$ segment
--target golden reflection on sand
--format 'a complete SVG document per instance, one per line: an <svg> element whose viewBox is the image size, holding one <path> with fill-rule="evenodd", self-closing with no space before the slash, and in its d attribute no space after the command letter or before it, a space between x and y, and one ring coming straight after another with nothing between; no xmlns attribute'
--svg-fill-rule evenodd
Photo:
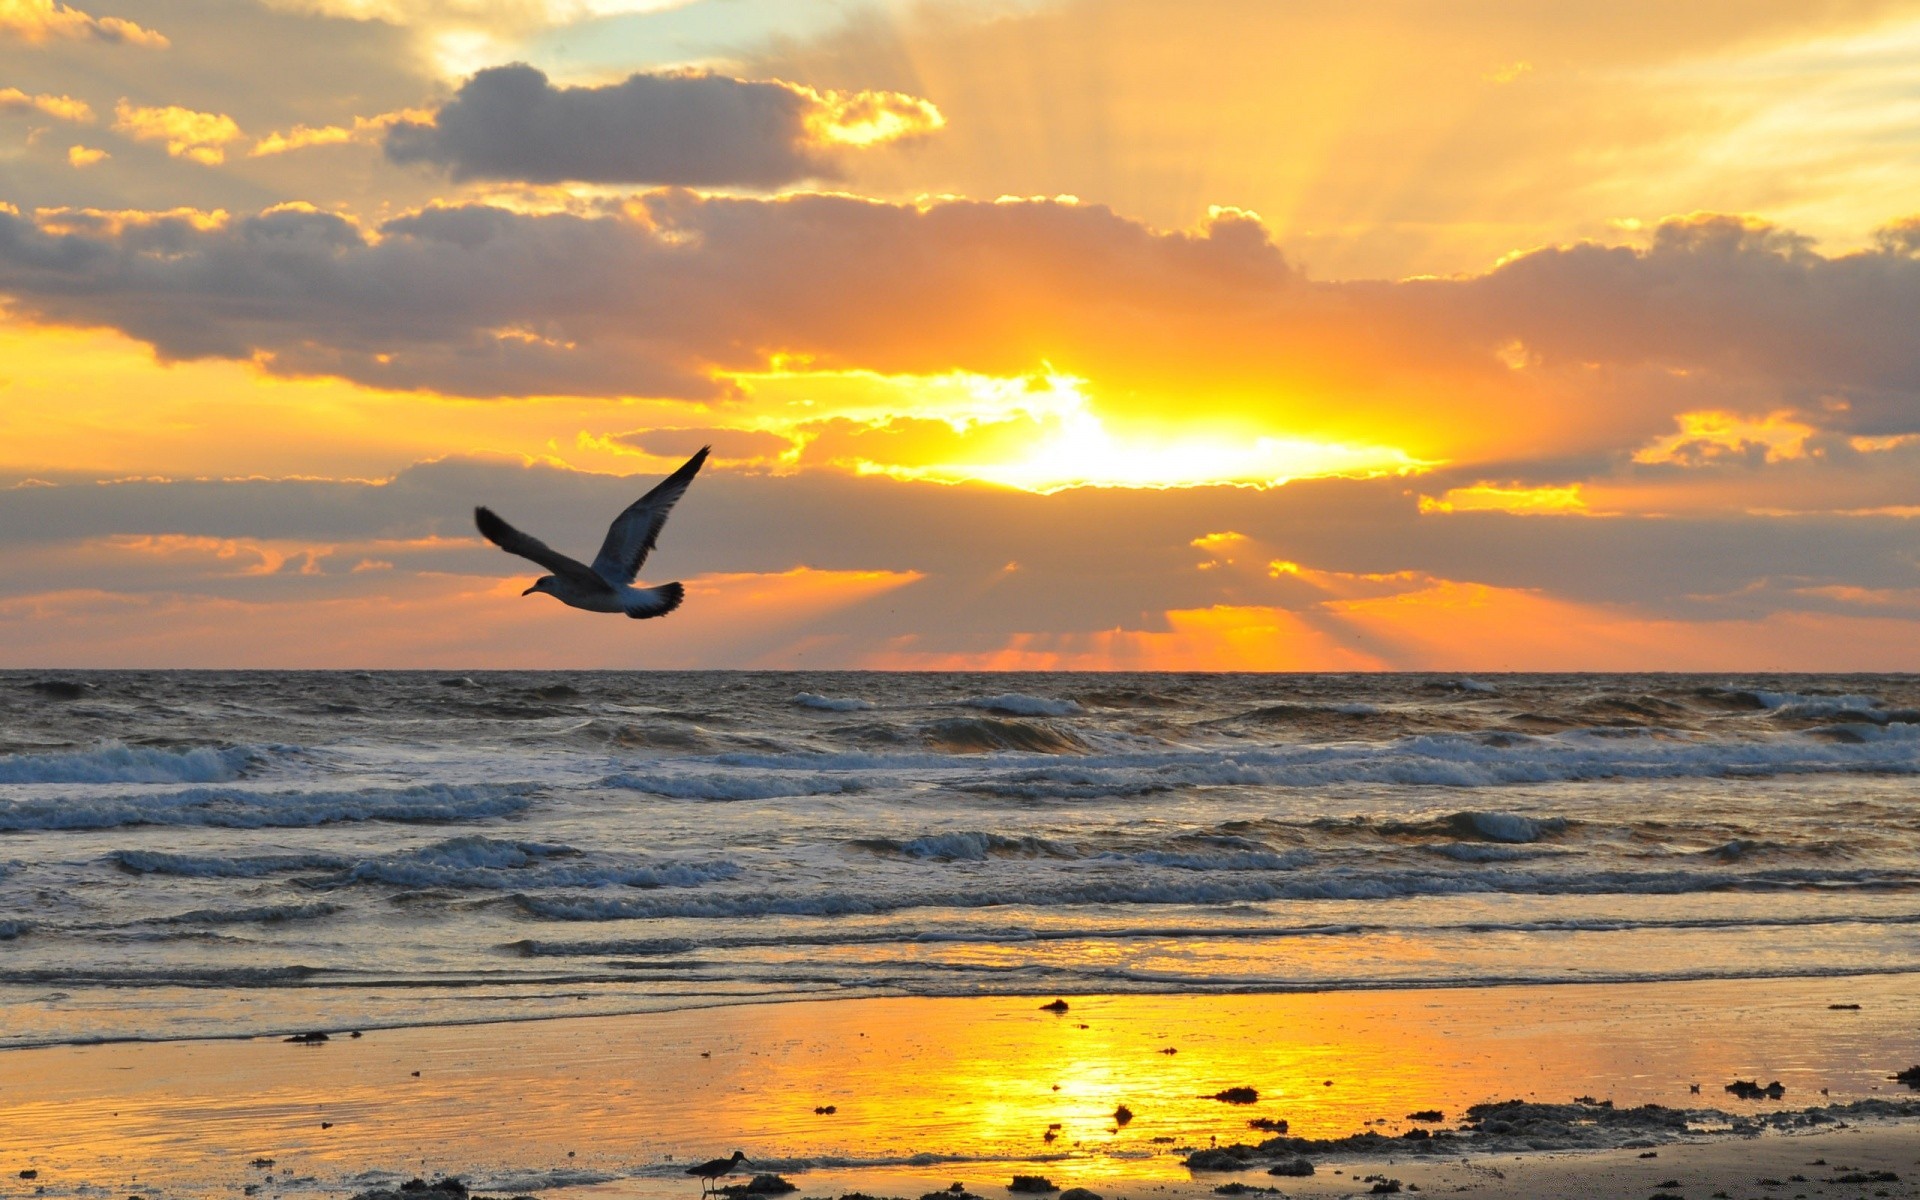
<svg viewBox="0 0 1920 1200"><path fill-rule="evenodd" d="M1734 1106L1719 1085L1732 1077L1781 1078L1798 1104L1866 1095L1882 1084L1920 1010L1902 978L1276 995L1072 998L1067 1013L1044 1012L1036 998L850 1000L487 1026L381 1031L310 1047L269 1040L51 1048L0 1053L0 1162L37 1165L43 1183L123 1188L214 1174L244 1183L256 1155L302 1176L335 1177L364 1169L615 1173L744 1148L759 1164L792 1170L791 1159L903 1160L921 1153L1003 1161L922 1165L931 1173L1003 1182L1013 1160L1067 1159L1050 1169L1083 1180L1184 1178L1180 1148L1263 1139L1250 1118L1286 1119L1295 1134L1330 1137L1369 1128L1397 1136L1415 1110L1438 1108L1456 1121L1468 1103L1514 1097L1564 1101L1583 1093L1631 1103ZM1259 1102L1240 1106L1211 1098L1227 1087L1256 1088Z"/></svg>

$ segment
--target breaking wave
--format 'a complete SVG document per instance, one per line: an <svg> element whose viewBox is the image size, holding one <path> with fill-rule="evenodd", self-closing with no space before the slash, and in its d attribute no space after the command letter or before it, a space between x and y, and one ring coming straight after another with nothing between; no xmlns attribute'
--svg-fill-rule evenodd
<svg viewBox="0 0 1920 1200"><path fill-rule="evenodd" d="M24 784L47 783L119 783L148 784L228 782L239 778L266 754L259 747L193 747L169 749L109 743L84 752L0 754L0 783Z"/></svg>

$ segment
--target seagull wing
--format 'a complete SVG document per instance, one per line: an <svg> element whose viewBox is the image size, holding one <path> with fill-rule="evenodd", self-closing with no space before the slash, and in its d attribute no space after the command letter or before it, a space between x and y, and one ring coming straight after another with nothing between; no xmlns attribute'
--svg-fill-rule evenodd
<svg viewBox="0 0 1920 1200"><path fill-rule="evenodd" d="M475 508L476 525L483 536L506 552L528 559L555 574L595 588L605 587L606 581L584 564L554 550L541 541L513 527L487 508Z"/></svg>
<svg viewBox="0 0 1920 1200"><path fill-rule="evenodd" d="M612 522L604 542L592 565L592 570L606 583L616 587L632 584L643 563L653 548L673 506L684 494L707 457L711 447L704 447L682 466L625 510Z"/></svg>

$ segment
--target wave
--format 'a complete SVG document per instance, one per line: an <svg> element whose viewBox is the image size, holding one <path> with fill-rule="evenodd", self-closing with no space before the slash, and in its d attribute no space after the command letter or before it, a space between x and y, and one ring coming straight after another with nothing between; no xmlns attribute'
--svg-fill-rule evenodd
<svg viewBox="0 0 1920 1200"><path fill-rule="evenodd" d="M342 911L341 906L324 901L300 904L279 904L227 909L200 909L165 917L149 918L151 924L206 926L240 924L272 924L323 918Z"/></svg>
<svg viewBox="0 0 1920 1200"><path fill-rule="evenodd" d="M877 707L874 702L854 697L830 697L808 692L801 692L793 698L792 703L797 706L826 711L842 712L855 711L871 711Z"/></svg>
<svg viewBox="0 0 1920 1200"><path fill-rule="evenodd" d="M157 851L127 849L112 852L106 859L128 873L209 878L254 878L292 870L336 869L348 866L349 860L337 855L316 853L275 854L243 857L179 854Z"/></svg>
<svg viewBox="0 0 1920 1200"><path fill-rule="evenodd" d="M830 774L802 772L749 774L736 771L695 774L682 771L650 774L620 773L599 780L599 787L637 791L677 799L740 801L853 793L866 790L869 782L853 774Z"/></svg>
<svg viewBox="0 0 1920 1200"><path fill-rule="evenodd" d="M1019 693L1005 693L997 695L965 699L959 702L962 706L977 708L1000 714L1035 717L1055 717L1079 714L1084 711L1080 704L1070 699L1036 696Z"/></svg>
<svg viewBox="0 0 1920 1200"><path fill-rule="evenodd" d="M729 861L633 861L606 856L590 856L569 846L503 840L471 835L355 863L337 874L302 880L309 887L337 887L360 883L378 883L416 889L438 888L504 891L532 888L591 889L612 886L637 888L690 887L737 878L741 868Z"/></svg>
<svg viewBox="0 0 1920 1200"><path fill-rule="evenodd" d="M265 756L262 747L190 747L170 749L109 743L81 752L0 754L0 783L27 784L70 783L130 783L134 784L213 783L234 781Z"/></svg>
<svg viewBox="0 0 1920 1200"><path fill-rule="evenodd" d="M1105 905L1212 905L1314 900L1388 900L1471 894L1550 895L1673 895L1709 892L1847 891L1920 891L1920 874L1862 868L1858 870L1779 869L1742 874L1692 870L1571 872L1481 871L1469 873L1413 870L1363 871L1350 870L1257 872L1191 878L1082 876L947 888L904 888L888 891L703 891L696 894L623 897L515 893L512 901L531 916L560 921L741 918L773 915L826 917L880 915L921 908L970 909L999 906L1041 908Z"/></svg>
<svg viewBox="0 0 1920 1200"><path fill-rule="evenodd" d="M1397 821L1383 822L1378 827L1382 834L1399 837L1410 836L1418 837L1443 836L1468 841L1514 844L1526 844L1564 833L1570 825L1563 817L1532 817L1506 812L1466 811L1452 814L1439 820L1411 822Z"/></svg>
<svg viewBox="0 0 1920 1200"><path fill-rule="evenodd" d="M308 827L339 822L386 821L409 823L452 823L510 815L528 808L535 789L529 784L435 785L344 791L266 791L196 788L151 794L0 801L0 831L45 830L93 830L142 825L223 827L227 828Z"/></svg>
<svg viewBox="0 0 1920 1200"><path fill-rule="evenodd" d="M1434 922L1345 922L1232 925L1171 923L1021 926L980 926L935 930L900 928L878 930L819 927L764 935L720 933L699 937L567 940L523 939L499 947L529 958L577 958L664 957L716 951L958 943L999 945L1091 941L1256 941L1373 935L1433 937L1438 935L1504 933L1592 933L1822 928L1851 925L1901 927L1920 925L1920 912L1874 914L1842 913L1708 917L1576 917L1502 921Z"/></svg>
<svg viewBox="0 0 1920 1200"><path fill-rule="evenodd" d="M1366 783L1463 788L1629 778L1729 777L1862 772L1920 774L1920 734L1840 744L1798 735L1751 741L1695 741L1657 737L1640 730L1602 731L1582 730L1549 735L1503 734L1477 735L1429 734L1378 744L1341 743L1085 757L1066 770L1030 769L967 782L966 789L1029 799L1139 795L1178 788L1246 786L1305 787Z"/></svg>
<svg viewBox="0 0 1920 1200"><path fill-rule="evenodd" d="M980 831L957 831L925 835L909 839L874 838L854 840L850 845L881 855L936 861L985 861L991 857L1041 857L1074 858L1079 856L1075 851L1047 839L1031 836L1012 837Z"/></svg>
<svg viewBox="0 0 1920 1200"><path fill-rule="evenodd" d="M1022 721L992 718L952 718L933 722L925 728L925 741L931 747L957 754L976 754L1006 751L1046 754L1078 754L1088 750L1088 744L1077 735L1045 725Z"/></svg>

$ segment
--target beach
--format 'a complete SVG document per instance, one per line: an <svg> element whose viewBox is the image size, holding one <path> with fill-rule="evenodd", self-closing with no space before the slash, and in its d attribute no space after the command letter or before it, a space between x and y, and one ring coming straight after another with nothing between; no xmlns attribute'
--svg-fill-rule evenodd
<svg viewBox="0 0 1920 1200"><path fill-rule="evenodd" d="M452 1175L488 1195L677 1197L700 1190L685 1166L736 1150L807 1195L1004 1194L1016 1174L1113 1196L1200 1194L1233 1182L1307 1195L1374 1187L1581 1189L1582 1172L1619 1169L1635 1180L1682 1151L1737 1195L1748 1147L1865 1137L1884 1150L1824 1154L1834 1163L1905 1154L1910 1091L1890 1077L1918 1063L1920 835L1910 816L1920 757L1920 682L1906 676L1378 676L517 672L77 672L8 674L0 695L0 1180L48 1197L338 1196ZM1304 1150L1317 1173L1275 1178L1267 1169Z"/></svg>
<svg viewBox="0 0 1920 1200"><path fill-rule="evenodd" d="M1201 1195L1234 1181L1304 1196L1367 1191L1366 1175L1490 1196L1628 1194L1681 1174L1691 1194L1756 1194L1755 1179L1803 1174L1810 1159L1920 1179L1920 1098L1887 1077L1913 1063L1920 1002L1897 976L1810 981L1681 983L1272 995L1075 997L1058 1013L1029 998L908 998L764 1004L653 1014L332 1034L310 1043L270 1038L49 1047L0 1053L0 1167L36 1170L35 1195L224 1195L253 1184L271 1196L343 1196L416 1177L456 1176L478 1191L648 1198L698 1192L683 1164L743 1148L756 1171L784 1175L805 1195L920 1195L958 1182L975 1195L1003 1197L1016 1173L1113 1195ZM1284 1121L1290 1136L1324 1141L1372 1131L1381 1144L1311 1151L1312 1177L1269 1177L1267 1167L1293 1154L1254 1154L1241 1170L1189 1170L1192 1151L1268 1140L1253 1120ZM1463 1133L1471 1106L1513 1100L1566 1107L1592 1111L1510 1136ZM1723 1086L1737 1078L1784 1084L1780 1100L1739 1101ZM1618 1120L1612 1114L1651 1104L1686 1118ZM1258 1099L1232 1104L1214 1096L1249 1087ZM1621 1191L1590 1192L1596 1172Z"/></svg>

